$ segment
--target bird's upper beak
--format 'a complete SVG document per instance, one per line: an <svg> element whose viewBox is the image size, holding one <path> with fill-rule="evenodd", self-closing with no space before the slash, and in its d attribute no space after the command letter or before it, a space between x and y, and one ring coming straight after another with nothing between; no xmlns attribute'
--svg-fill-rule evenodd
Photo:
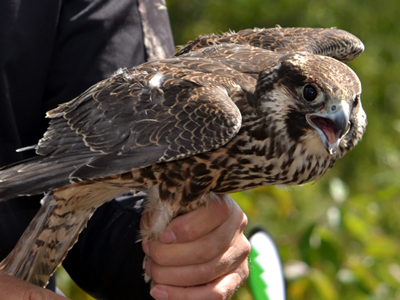
<svg viewBox="0 0 400 300"><path fill-rule="evenodd" d="M323 143L325 148L331 156L336 152L342 138L346 135L349 129L349 123L350 109L348 103L344 101L341 101L340 104L335 105L331 105L327 108L320 111L316 113L306 115L306 119L311 126L316 129Z"/></svg>

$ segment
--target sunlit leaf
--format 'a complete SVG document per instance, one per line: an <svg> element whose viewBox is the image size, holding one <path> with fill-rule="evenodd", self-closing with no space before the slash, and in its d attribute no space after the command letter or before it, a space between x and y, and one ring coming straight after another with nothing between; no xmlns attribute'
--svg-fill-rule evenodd
<svg viewBox="0 0 400 300"><path fill-rule="evenodd" d="M312 269L309 276L310 278L312 283L315 287L320 296L320 299L327 300L334 300L339 299L339 295L336 288L326 275L322 272L316 269Z"/></svg>

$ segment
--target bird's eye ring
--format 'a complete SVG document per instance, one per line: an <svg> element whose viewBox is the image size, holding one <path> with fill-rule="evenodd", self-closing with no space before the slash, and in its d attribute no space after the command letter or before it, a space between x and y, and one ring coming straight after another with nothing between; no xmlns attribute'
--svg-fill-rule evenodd
<svg viewBox="0 0 400 300"><path fill-rule="evenodd" d="M318 92L314 86L307 84L309 85L304 86L303 91L303 97L305 100L310 102L311 101L315 100L317 97Z"/></svg>

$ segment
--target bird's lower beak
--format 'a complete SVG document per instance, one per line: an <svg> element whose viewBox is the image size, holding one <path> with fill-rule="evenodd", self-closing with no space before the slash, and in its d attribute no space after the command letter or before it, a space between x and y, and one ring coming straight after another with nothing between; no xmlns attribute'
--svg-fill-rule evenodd
<svg viewBox="0 0 400 300"><path fill-rule="evenodd" d="M342 101L341 105L335 106L335 109L330 108L330 112L323 111L313 114L308 114L306 118L308 122L312 127L316 129L326 149L330 155L333 155L336 151L340 143L342 138L346 135L349 129L349 119L350 111L346 102Z"/></svg>

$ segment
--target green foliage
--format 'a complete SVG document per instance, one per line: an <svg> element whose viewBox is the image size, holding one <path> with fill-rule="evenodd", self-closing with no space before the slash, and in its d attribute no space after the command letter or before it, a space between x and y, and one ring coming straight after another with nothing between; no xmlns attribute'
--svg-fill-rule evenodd
<svg viewBox="0 0 400 300"><path fill-rule="evenodd" d="M335 27L349 31L361 38L366 46L366 52L349 64L359 76L363 84L362 102L368 116L369 124L363 141L350 153L336 164L334 168L319 182L285 190L269 187L233 195L249 217L249 227L262 224L275 238L283 261L287 267L302 261L307 268L304 272L295 276L288 273L288 299L400 299L400 243L398 235L400 228L400 213L397 208L400 196L400 155L399 151L400 135L400 25L398 18L400 11L400 2L395 0L381 2L369 0L337 1L315 0L310 1L292 0L271 1L253 0L207 0L187 1L169 0L168 5L176 44L182 44L200 34L256 27L273 27L278 24L284 27ZM236 299L245 299L238 295Z"/></svg>
<svg viewBox="0 0 400 300"><path fill-rule="evenodd" d="M256 27L273 27L278 24L284 27L335 27L349 31L361 38L366 46L366 52L350 64L359 76L363 84L362 100L369 122L363 141L318 182L300 187L292 187L286 190L273 187L267 187L233 195L249 217L249 226L262 225L274 236L286 270L288 300L306 299L313 300L361 300L400 299L400 238L400 212L398 208L400 195L400 37L400 2L396 0L377 1L369 0L338 1L316 0L307 1L295 0L267 1L263 0L195 0L187 1L167 0L176 45L183 44L201 34ZM236 294L234 299L252 300L246 284Z"/></svg>

